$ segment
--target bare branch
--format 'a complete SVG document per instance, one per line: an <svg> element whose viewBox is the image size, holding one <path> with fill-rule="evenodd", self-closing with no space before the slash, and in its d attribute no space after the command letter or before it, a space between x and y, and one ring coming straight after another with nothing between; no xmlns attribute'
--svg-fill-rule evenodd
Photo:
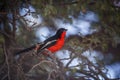
<svg viewBox="0 0 120 80"><path fill-rule="evenodd" d="M76 56L72 57L70 61L66 64L66 68L68 68L71 63L76 57L74 57Z"/></svg>
<svg viewBox="0 0 120 80"><path fill-rule="evenodd" d="M3 50L6 58L6 62L8 70L8 80L11 80L10 75L10 69L9 65L8 56L6 52L5 45L4 43L3 48Z"/></svg>
<svg viewBox="0 0 120 80"><path fill-rule="evenodd" d="M12 41L13 39L13 37L12 37L8 34L7 33L0 30L0 33L5 36L11 39Z"/></svg>
<svg viewBox="0 0 120 80"><path fill-rule="evenodd" d="M3 70L5 66L5 62L0 69L0 74L2 74L2 70Z"/></svg>
<svg viewBox="0 0 120 80"><path fill-rule="evenodd" d="M4 80L8 75L7 73L1 80Z"/></svg>
<svg viewBox="0 0 120 80"><path fill-rule="evenodd" d="M65 4L65 2L53 4L54 5L70 5L79 3L79 1L73 1L71 2L66 2Z"/></svg>

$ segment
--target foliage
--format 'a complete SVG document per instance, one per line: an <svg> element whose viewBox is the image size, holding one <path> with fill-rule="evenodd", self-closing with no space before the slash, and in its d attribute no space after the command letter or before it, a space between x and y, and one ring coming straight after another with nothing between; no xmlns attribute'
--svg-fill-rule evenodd
<svg viewBox="0 0 120 80"><path fill-rule="evenodd" d="M16 41L17 41L19 45L26 47L28 47L32 45L37 41L33 40L36 39L34 32L35 31L29 31L25 29L21 28L19 28L19 31L16 37Z"/></svg>

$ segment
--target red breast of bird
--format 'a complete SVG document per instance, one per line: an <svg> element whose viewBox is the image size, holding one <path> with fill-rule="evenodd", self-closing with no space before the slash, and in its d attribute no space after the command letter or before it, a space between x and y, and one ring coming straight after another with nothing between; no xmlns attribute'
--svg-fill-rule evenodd
<svg viewBox="0 0 120 80"><path fill-rule="evenodd" d="M52 52L53 53L54 53L62 48L64 44L65 39L66 31L64 31L61 36L57 41L55 45L50 47L50 48L47 49Z"/></svg>

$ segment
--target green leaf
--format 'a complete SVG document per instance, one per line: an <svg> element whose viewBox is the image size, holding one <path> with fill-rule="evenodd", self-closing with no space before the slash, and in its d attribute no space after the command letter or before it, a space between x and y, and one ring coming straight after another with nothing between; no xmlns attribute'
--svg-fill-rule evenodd
<svg viewBox="0 0 120 80"><path fill-rule="evenodd" d="M48 4L48 5L45 6L44 13L45 16L48 16L57 14L57 11L55 7L53 6Z"/></svg>

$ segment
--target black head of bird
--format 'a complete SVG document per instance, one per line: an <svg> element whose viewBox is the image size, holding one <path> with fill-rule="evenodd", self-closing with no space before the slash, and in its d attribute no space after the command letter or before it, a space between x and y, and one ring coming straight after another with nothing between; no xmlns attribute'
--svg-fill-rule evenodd
<svg viewBox="0 0 120 80"><path fill-rule="evenodd" d="M59 38L64 37L65 37L67 29L63 28L59 28L61 29L58 29L55 35L56 36Z"/></svg>

